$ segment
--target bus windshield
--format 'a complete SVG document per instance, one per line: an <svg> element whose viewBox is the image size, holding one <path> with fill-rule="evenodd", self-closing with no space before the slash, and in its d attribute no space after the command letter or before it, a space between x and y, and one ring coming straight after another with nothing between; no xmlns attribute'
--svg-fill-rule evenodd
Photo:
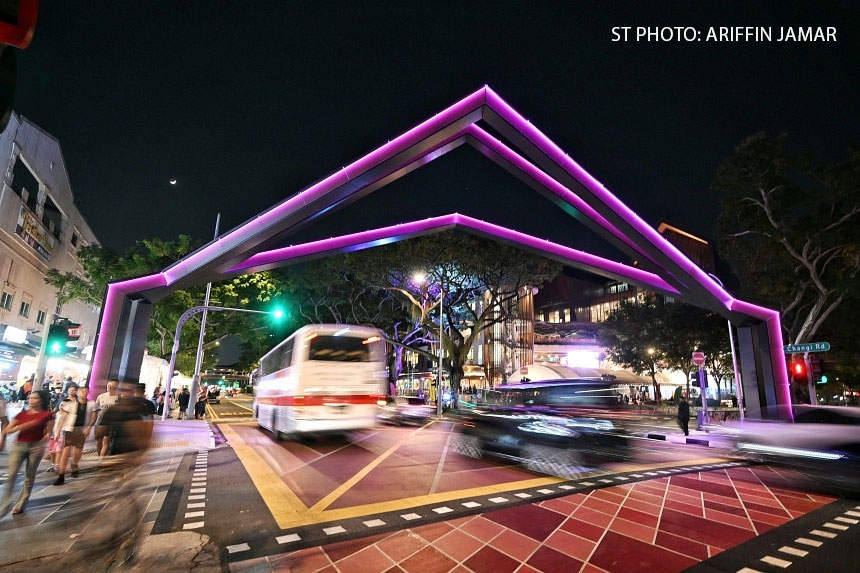
<svg viewBox="0 0 860 573"><path fill-rule="evenodd" d="M310 339L308 359L312 361L362 362L371 362L371 345L361 338L346 336L318 335Z"/></svg>

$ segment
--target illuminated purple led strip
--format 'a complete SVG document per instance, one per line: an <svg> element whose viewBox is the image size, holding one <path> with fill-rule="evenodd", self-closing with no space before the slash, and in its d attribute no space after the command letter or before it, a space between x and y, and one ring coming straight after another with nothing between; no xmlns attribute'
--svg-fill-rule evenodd
<svg viewBox="0 0 860 573"><path fill-rule="evenodd" d="M282 219L300 207L306 205L336 188L347 184L352 179L454 122L487 105L517 129L551 159L582 184L599 199L630 223L640 234L663 252L728 308L736 301L670 243L607 190L549 139L527 121L488 87L484 87L381 147L231 232L159 274L144 278L160 277L163 284L133 289L138 291L171 284L212 259L237 247L246 240ZM628 238L568 189L478 128L471 130L473 136L534 178L554 193L644 255ZM769 318L754 315L767 321L772 340L781 340L778 315L771 311ZM123 285L123 291L109 289L106 306L112 301L120 300L117 295L131 293L130 284L143 278L116 284ZM102 321L108 328L102 335L116 332L114 310L105 308ZM784 396L788 395L787 375L782 360L774 360L774 367L784 380ZM107 357L97 349L94 359L94 369L99 358L100 374L109 367L100 363ZM440 153L437 148L435 152L414 160L424 162ZM771 354L781 349L781 345L772 344ZM755 309L768 310L749 305L751 311Z"/></svg>
<svg viewBox="0 0 860 573"><path fill-rule="evenodd" d="M423 234L446 227L466 227L505 240L542 251L569 261L583 264L628 279L632 282L646 285L669 293L680 294L677 290L660 277L652 273L616 262L503 227L455 213L447 215L316 241L255 254L232 268L228 272L240 272L262 266L332 251L354 250L377 246L399 240L405 236Z"/></svg>
<svg viewBox="0 0 860 573"><path fill-rule="evenodd" d="M504 144L476 125L472 124L468 129L468 133L481 143L485 145L504 159L512 163L515 167L535 180L541 185L569 204L580 211L587 217L611 233L643 256L648 256L641 251L637 245L577 195L569 189Z"/></svg>
<svg viewBox="0 0 860 573"><path fill-rule="evenodd" d="M545 154L588 189L597 198L622 217L647 240L663 252L727 307L732 297L674 246L608 190L598 181L566 154L553 142L503 100L490 88L486 86L487 105L519 131Z"/></svg>
<svg viewBox="0 0 860 573"><path fill-rule="evenodd" d="M166 281L162 272L154 274L109 284L107 288L99 324L97 331L98 335L92 359L89 381L89 388L88 399L94 399L105 390L109 374L110 365L115 343L106 343L107 340L116 340L121 310L125 296L154 288L166 286Z"/></svg>
<svg viewBox="0 0 860 573"><path fill-rule="evenodd" d="M776 383L775 388L781 399L779 405L782 411L781 416L793 420L793 413L791 409L791 394L788 379L788 373L783 349L784 343L779 312L774 310L735 299L732 299L728 306L729 310L761 319L766 323L770 342L770 355Z"/></svg>
<svg viewBox="0 0 860 573"><path fill-rule="evenodd" d="M266 212L242 226L237 228L173 266L164 271L169 285L208 261L235 248L248 239L288 215L299 207L304 206L334 189L345 184L390 157L434 134L454 121L479 109L484 103L486 87L480 89L391 141Z"/></svg>

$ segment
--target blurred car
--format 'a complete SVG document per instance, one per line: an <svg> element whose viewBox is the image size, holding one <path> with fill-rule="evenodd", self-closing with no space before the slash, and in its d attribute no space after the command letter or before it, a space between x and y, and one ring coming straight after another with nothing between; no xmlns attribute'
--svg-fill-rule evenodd
<svg viewBox="0 0 860 573"><path fill-rule="evenodd" d="M722 432L730 434L734 439L739 450L764 454L819 459L837 459L860 456L860 408L855 408L840 406L818 406L797 405L793 407L794 423L778 420L758 419L747 419L743 422L731 422L722 427Z"/></svg>
<svg viewBox="0 0 860 573"><path fill-rule="evenodd" d="M593 467L615 459L625 459L628 454L628 433L617 425L624 418L617 415L620 405L611 381L595 378L549 380L536 383L506 385L497 387L488 394L489 403L475 408L464 415L462 429L452 442L452 448L460 454L477 458L487 454L521 461L526 468L532 471L564 477L575 477Z"/></svg>
<svg viewBox="0 0 860 573"><path fill-rule="evenodd" d="M209 404L220 404L220 389L211 387L207 392L207 399Z"/></svg>
<svg viewBox="0 0 860 573"><path fill-rule="evenodd" d="M430 421L435 413L434 408L428 404L424 398L412 397L396 397L388 396L385 401L384 405L380 405L380 410L377 417L380 421L398 426L408 424L422 425Z"/></svg>

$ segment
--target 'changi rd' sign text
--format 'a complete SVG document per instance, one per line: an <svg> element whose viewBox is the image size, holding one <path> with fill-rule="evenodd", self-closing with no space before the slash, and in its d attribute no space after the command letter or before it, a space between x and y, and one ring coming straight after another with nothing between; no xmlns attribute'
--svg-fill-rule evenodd
<svg viewBox="0 0 860 573"><path fill-rule="evenodd" d="M787 354L793 353L816 352L825 352L830 350L830 346L829 342L815 342L817 343L796 344L784 346L784 352Z"/></svg>

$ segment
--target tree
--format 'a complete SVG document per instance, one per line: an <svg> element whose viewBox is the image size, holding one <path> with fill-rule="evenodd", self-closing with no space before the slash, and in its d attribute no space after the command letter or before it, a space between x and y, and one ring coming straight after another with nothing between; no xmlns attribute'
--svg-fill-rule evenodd
<svg viewBox="0 0 860 573"><path fill-rule="evenodd" d="M667 363L670 368L684 372L687 382L689 396L689 383L691 375L699 369L692 361L692 351L702 351L706 357L705 369L709 371L720 395L722 382L733 376L733 365L726 320L718 314L692 305L678 302L664 305L660 311L665 329L661 336L661 344L665 349Z"/></svg>
<svg viewBox="0 0 860 573"><path fill-rule="evenodd" d="M606 349L606 357L625 368L630 368L636 375L646 375L651 376L655 399L660 401L661 395L655 374L662 371L669 357L665 343L665 313L654 301L638 302L624 300L617 309L611 312L600 328L599 337L601 346Z"/></svg>
<svg viewBox="0 0 860 573"><path fill-rule="evenodd" d="M289 284L304 317L313 322L332 320L374 325L382 329L391 339L414 348L438 342L440 328L438 308L444 292L442 345L447 354L445 366L455 387L459 384L469 352L481 332L509 318L514 304L527 286L537 286L557 275L561 269L560 264L493 241L453 232L445 232L312 262L302 271L291 271L295 278ZM419 283L413 279L418 271L424 272L425 280ZM395 377L401 362L395 360L391 376ZM395 356L399 357L400 347L396 347Z"/></svg>
<svg viewBox="0 0 860 573"><path fill-rule="evenodd" d="M145 239L137 242L124 254L120 255L108 248L97 245L84 246L78 253L78 259L83 268L82 276L50 270L45 280L56 288L59 305L74 299L97 307L101 305L106 285L110 282L160 271L190 253L195 247L189 236L180 236L175 242L158 239ZM166 359L170 357L176 325L180 315L191 307L203 304L205 287L202 285L177 291L153 305L147 344L149 354ZM230 279L213 284L210 305L217 306L260 309L283 292L283 285L269 273L260 273ZM267 327L258 315L233 312L209 313L204 348L210 347L229 334L236 333L242 340L243 346L250 345L249 352L243 353L244 360L238 367L248 367L256 360L248 358L256 351L257 360L272 344L268 337L255 334ZM177 356L177 369L190 373L194 367L200 324L200 314L188 322L183 332L183 344ZM204 366L214 365L217 354L211 352L204 362Z"/></svg>
<svg viewBox="0 0 860 573"><path fill-rule="evenodd" d="M781 311L786 340L795 343L809 342L839 307L849 298L857 298L856 278L860 265L858 214L860 210L860 152L849 151L846 162L830 164L817 163L808 156L790 156L784 152L785 134L772 139L761 133L747 138L719 168L713 187L724 195L718 222L720 254L732 263L741 279L746 297L777 308Z"/></svg>

